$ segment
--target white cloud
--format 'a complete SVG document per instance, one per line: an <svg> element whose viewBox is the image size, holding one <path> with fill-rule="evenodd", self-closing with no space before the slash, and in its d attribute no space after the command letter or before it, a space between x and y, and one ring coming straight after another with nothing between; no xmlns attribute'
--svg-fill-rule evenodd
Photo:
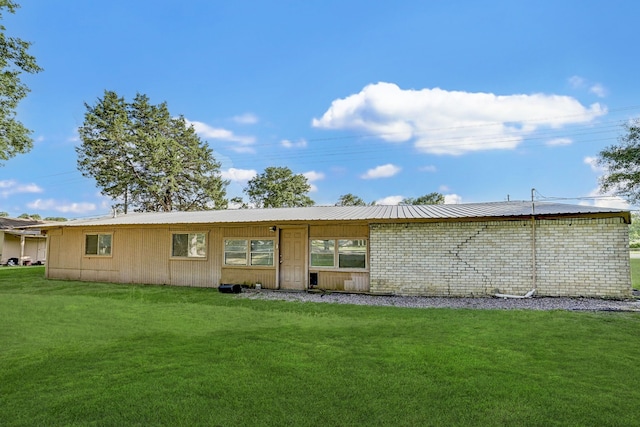
<svg viewBox="0 0 640 427"><path fill-rule="evenodd" d="M597 96L602 98L607 96L608 92L606 88L602 85L598 83L595 84L594 84L589 88L589 92L594 94Z"/></svg>
<svg viewBox="0 0 640 427"><path fill-rule="evenodd" d="M185 120L187 125L192 125L196 133L201 137L207 139L213 139L238 143L240 145L231 147L230 149L239 153L253 153L256 151L251 147L255 142L255 137L251 136L243 136L234 134L232 131L225 129L212 127L202 122L194 121Z"/></svg>
<svg viewBox="0 0 640 427"><path fill-rule="evenodd" d="M462 203L462 197L456 194L448 194L444 195L445 202L443 203L447 204L458 204Z"/></svg>
<svg viewBox="0 0 640 427"><path fill-rule="evenodd" d="M569 78L569 83L573 89L583 89L587 88L588 92L593 94L601 98L608 96L608 91L602 84L598 83L593 83L582 77L578 76L573 76Z"/></svg>
<svg viewBox="0 0 640 427"><path fill-rule="evenodd" d="M13 194L34 193L40 193L44 190L36 184L32 183L26 184L21 184L14 180L0 180L0 196L5 198Z"/></svg>
<svg viewBox="0 0 640 427"><path fill-rule="evenodd" d="M368 132L386 141L399 143L412 140L418 150L426 153L459 155L469 152L494 149L515 149L524 138L541 128L559 128L571 124L591 122L598 117L606 114L606 108L598 103L585 107L572 97L556 95L534 94L497 95L490 93L473 93L440 89L404 90L392 83L382 82L366 86L361 92L342 99L335 99L322 117L311 122L314 127L329 129L350 129Z"/></svg>
<svg viewBox="0 0 640 427"><path fill-rule="evenodd" d="M430 165L426 165L428 166L421 167L419 170L421 171L433 173L437 172L437 170L436 166Z"/></svg>
<svg viewBox="0 0 640 427"><path fill-rule="evenodd" d="M302 174L306 177L308 181L314 181L321 180L325 178L325 174L321 172L311 171L309 171Z"/></svg>
<svg viewBox="0 0 640 427"><path fill-rule="evenodd" d="M75 203L58 202L58 201L51 199L44 200L38 199L26 205L31 209L40 210L52 210L63 213L84 214L94 212L97 208L96 204L87 202Z"/></svg>
<svg viewBox="0 0 640 427"><path fill-rule="evenodd" d="M584 87L586 84L586 80L582 77L575 75L568 79L569 83L573 88L578 89Z"/></svg>
<svg viewBox="0 0 640 427"><path fill-rule="evenodd" d="M390 196L380 199L375 202L376 205L398 205L401 201L405 199L405 197L400 195L396 195L394 196Z"/></svg>
<svg viewBox="0 0 640 427"><path fill-rule="evenodd" d="M325 174L321 172L311 171L309 171L302 174L305 176L310 186L310 191L312 192L316 192L318 191L318 187L314 184L312 184L316 181L322 180L325 178Z"/></svg>
<svg viewBox="0 0 640 427"><path fill-rule="evenodd" d="M230 168L225 171L221 171L221 175L223 179L227 179L231 181L238 182L245 182L250 180L257 175L257 171L252 169L246 170L248 169L242 169Z"/></svg>
<svg viewBox="0 0 640 427"><path fill-rule="evenodd" d="M305 148L307 145L307 141L303 139L298 140L297 142L293 142L289 140L286 139L281 141L281 145L286 148Z"/></svg>
<svg viewBox="0 0 640 427"><path fill-rule="evenodd" d="M605 170L602 166L598 165L598 158L596 157L588 156L584 158L583 162L588 165L589 165L592 171L597 173L601 173L601 174L605 172Z"/></svg>
<svg viewBox="0 0 640 427"><path fill-rule="evenodd" d="M401 168L392 164L388 164L384 165L378 166L376 168L370 169L364 174L360 176L363 179L371 179L386 178L391 177L395 175L401 171Z"/></svg>
<svg viewBox="0 0 640 427"><path fill-rule="evenodd" d="M258 123L259 119L258 118L255 114L250 113L246 113L241 115L235 116L233 117L233 121L240 124L254 124Z"/></svg>
<svg viewBox="0 0 640 427"><path fill-rule="evenodd" d="M604 194L599 191L599 189L594 189L589 193L588 197L592 197L595 199L591 201L582 201L578 204L588 206L621 209L630 209L630 205L626 200L621 197L610 194Z"/></svg>
<svg viewBox="0 0 640 427"><path fill-rule="evenodd" d="M573 143L573 140L569 138L556 138L546 142L546 145L551 146L562 146L569 145Z"/></svg>

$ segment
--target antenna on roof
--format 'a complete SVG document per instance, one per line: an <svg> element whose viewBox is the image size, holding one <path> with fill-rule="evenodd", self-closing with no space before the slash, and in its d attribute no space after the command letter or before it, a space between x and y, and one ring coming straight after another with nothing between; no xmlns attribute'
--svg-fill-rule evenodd
<svg viewBox="0 0 640 427"><path fill-rule="evenodd" d="M534 198L535 188L532 188L531 190L531 194L532 210L532 214L535 214L535 207Z"/></svg>

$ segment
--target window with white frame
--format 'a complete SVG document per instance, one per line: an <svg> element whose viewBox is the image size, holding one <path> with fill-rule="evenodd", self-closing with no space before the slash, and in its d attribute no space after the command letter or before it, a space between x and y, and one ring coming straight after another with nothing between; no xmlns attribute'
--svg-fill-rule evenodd
<svg viewBox="0 0 640 427"><path fill-rule="evenodd" d="M206 238L206 233L172 233L172 251L171 253L172 257L183 258L206 258L207 251Z"/></svg>
<svg viewBox="0 0 640 427"><path fill-rule="evenodd" d="M320 268L357 269L365 269L367 266L367 241L364 239L329 239L317 240L311 240L310 259L310 263L311 267Z"/></svg>
<svg viewBox="0 0 640 427"><path fill-rule="evenodd" d="M270 239L263 240L231 239L224 240L224 264L228 266L274 266L274 240Z"/></svg>
<svg viewBox="0 0 640 427"><path fill-rule="evenodd" d="M85 255L102 256L111 256L112 250L112 234L100 233L94 234L85 234Z"/></svg>

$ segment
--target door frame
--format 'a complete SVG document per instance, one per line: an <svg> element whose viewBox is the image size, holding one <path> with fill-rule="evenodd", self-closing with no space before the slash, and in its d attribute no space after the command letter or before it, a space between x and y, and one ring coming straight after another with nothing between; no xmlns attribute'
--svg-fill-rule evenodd
<svg viewBox="0 0 640 427"><path fill-rule="evenodd" d="M303 268L303 290L309 290L309 284L309 226L306 224L300 224L296 225L285 225L276 227L277 240L276 273L276 289L281 290L281 270L280 266L282 237L281 232L282 230L297 229L302 230L303 234L302 240L303 240L302 248L304 253L302 258L304 263Z"/></svg>

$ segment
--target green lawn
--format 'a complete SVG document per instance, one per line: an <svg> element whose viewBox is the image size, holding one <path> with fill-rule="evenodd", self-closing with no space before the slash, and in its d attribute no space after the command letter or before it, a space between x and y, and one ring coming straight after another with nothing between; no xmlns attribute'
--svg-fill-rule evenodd
<svg viewBox="0 0 640 427"><path fill-rule="evenodd" d="M639 289L640 291L640 258L632 258L630 259L631 263L631 268L632 284L634 289Z"/></svg>
<svg viewBox="0 0 640 427"><path fill-rule="evenodd" d="M0 425L5 426L199 426L369 426L484 425L576 426L639 425L640 378L640 313L415 309L246 300L207 289L51 281L44 280L42 267L0 268Z"/></svg>

